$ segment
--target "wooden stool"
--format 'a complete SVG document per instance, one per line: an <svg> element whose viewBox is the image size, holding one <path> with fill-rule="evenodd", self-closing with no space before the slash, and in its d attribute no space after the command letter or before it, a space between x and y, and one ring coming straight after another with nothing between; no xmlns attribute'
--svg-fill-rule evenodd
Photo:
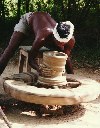
<svg viewBox="0 0 100 128"><path fill-rule="evenodd" d="M31 49L32 46L20 46L19 50L20 48L19 59L19 73L23 72L24 68L23 70L24 67L24 63L25 65L25 72L31 72L31 68L28 62L28 53ZM38 57L39 55L40 57L40 53L41 54L45 51L49 51L49 49L45 47L41 47L43 48L40 48Z"/></svg>

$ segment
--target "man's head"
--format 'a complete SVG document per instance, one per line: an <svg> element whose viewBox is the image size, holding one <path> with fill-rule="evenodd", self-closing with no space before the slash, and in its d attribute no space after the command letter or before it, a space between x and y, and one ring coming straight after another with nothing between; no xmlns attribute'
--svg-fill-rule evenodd
<svg viewBox="0 0 100 128"><path fill-rule="evenodd" d="M66 43L72 38L74 30L74 25L69 21L65 21L67 22L62 22L56 23L56 25L53 31L54 37L60 42L65 42Z"/></svg>

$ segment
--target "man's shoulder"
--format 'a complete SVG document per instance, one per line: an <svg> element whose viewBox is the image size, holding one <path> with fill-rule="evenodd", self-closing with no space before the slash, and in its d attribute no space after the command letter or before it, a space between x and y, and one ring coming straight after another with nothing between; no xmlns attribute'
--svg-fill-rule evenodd
<svg viewBox="0 0 100 128"><path fill-rule="evenodd" d="M34 12L34 14L41 14L45 15L49 14L50 15L49 13L45 12L41 12L37 11L39 12Z"/></svg>

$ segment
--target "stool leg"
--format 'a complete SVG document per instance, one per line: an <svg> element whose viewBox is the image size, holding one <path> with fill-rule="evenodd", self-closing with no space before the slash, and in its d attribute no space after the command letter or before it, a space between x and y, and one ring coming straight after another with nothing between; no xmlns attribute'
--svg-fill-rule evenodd
<svg viewBox="0 0 100 128"><path fill-rule="evenodd" d="M23 72L24 63L25 59L25 55L24 57L21 53L19 59L19 73Z"/></svg>
<svg viewBox="0 0 100 128"><path fill-rule="evenodd" d="M26 59L26 72L31 72L31 67L28 62L28 56Z"/></svg>

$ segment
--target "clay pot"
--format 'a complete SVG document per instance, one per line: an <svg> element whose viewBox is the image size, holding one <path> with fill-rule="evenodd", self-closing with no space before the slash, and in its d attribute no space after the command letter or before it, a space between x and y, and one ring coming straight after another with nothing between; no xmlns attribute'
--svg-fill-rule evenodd
<svg viewBox="0 0 100 128"><path fill-rule="evenodd" d="M44 52L43 55L43 63L40 65L42 70L42 75L39 77L38 82L43 84L52 85L65 85L67 84L66 77L64 75L65 71L65 67L67 56L65 53L56 51L51 51L47 52Z"/></svg>
<svg viewBox="0 0 100 128"><path fill-rule="evenodd" d="M67 57L68 57L65 53L56 51L50 51L48 52L44 52L43 55L43 64L46 66L42 68L44 69L42 70L45 70L45 72L48 72L49 68L50 69L50 73L48 75L49 77L51 73L51 76L55 76L54 77L58 76L62 76L65 72L65 66ZM45 74L44 72L44 77L45 75Z"/></svg>
<svg viewBox="0 0 100 128"><path fill-rule="evenodd" d="M44 52L43 55L43 61L45 64L50 66L51 67L55 67L53 66L57 67L55 66L59 67L57 66L64 67L65 66L67 58L67 55L65 53L61 52L53 51L49 51L51 52Z"/></svg>

